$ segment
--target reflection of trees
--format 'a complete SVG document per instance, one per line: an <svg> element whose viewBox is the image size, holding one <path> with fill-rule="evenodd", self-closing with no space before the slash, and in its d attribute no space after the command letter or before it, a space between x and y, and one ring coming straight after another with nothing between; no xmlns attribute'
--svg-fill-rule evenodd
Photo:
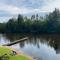
<svg viewBox="0 0 60 60"><path fill-rule="evenodd" d="M21 42L20 45L21 48L23 48L25 44L23 43L25 42Z"/></svg>
<svg viewBox="0 0 60 60"><path fill-rule="evenodd" d="M57 49L60 49L60 35L42 35L38 36L39 35L35 36L27 36L30 37L29 39L24 42L20 42L20 47L22 47L22 49L25 45L25 44L29 45L28 44L36 46L39 48L40 48L40 43L45 43L49 45L55 49L57 52ZM6 38L12 42L12 41L20 39L22 36L23 35L15 35L5 34L7 35L3 35L7 37Z"/></svg>
<svg viewBox="0 0 60 60"><path fill-rule="evenodd" d="M46 43L45 42L56 50L56 53L59 49L60 51L60 35L44 35L40 37L41 42L44 43L42 42Z"/></svg>
<svg viewBox="0 0 60 60"><path fill-rule="evenodd" d="M31 36L27 41L26 39L26 43L31 45L38 46L36 47L40 48L39 41L37 38L37 36Z"/></svg>
<svg viewBox="0 0 60 60"><path fill-rule="evenodd" d="M3 36L7 37L5 38L11 41L12 42L16 40L18 40L26 36L22 34L3 34Z"/></svg>
<svg viewBox="0 0 60 60"><path fill-rule="evenodd" d="M40 45L38 44L43 43L41 44L45 43L52 47L56 50L57 53L58 49L60 49L60 35L41 35L39 36L34 36L30 38L27 42L27 43L35 45L39 48L40 48Z"/></svg>

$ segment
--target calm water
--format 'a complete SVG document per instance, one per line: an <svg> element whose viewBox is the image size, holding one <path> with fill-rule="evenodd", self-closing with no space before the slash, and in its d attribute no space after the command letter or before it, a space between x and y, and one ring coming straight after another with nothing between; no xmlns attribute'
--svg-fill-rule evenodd
<svg viewBox="0 0 60 60"><path fill-rule="evenodd" d="M21 50L22 51L28 55L29 55L37 59L38 60L60 60L60 35L47 35L33 36L32 35L27 37L29 37L29 39L23 42L21 42L10 47L16 48L17 50ZM23 37L22 35L9 35L3 34L5 35L1 34L0 35L0 45L6 44L14 41L19 39Z"/></svg>

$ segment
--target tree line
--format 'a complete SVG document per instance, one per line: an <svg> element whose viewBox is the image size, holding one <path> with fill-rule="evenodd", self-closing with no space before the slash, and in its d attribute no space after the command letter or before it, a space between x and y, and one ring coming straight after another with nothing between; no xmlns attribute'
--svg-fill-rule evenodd
<svg viewBox="0 0 60 60"><path fill-rule="evenodd" d="M11 20L10 18L8 22L4 23L0 23L0 33L31 33L35 34L35 33L40 34L44 33L42 34L47 33L60 33L60 13L59 9L54 8L56 9L51 13L48 14L44 17L39 17L39 15L38 14L34 15L31 16L31 18L27 18L27 17L28 16L24 17L20 14L18 15L17 19L11 18Z"/></svg>

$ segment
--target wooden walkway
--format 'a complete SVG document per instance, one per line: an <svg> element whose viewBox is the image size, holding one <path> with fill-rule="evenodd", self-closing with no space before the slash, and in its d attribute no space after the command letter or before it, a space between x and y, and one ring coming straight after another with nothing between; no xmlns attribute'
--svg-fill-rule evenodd
<svg viewBox="0 0 60 60"><path fill-rule="evenodd" d="M5 46L10 46L20 42L24 41L28 39L28 37L25 37L23 38L10 43L2 45Z"/></svg>

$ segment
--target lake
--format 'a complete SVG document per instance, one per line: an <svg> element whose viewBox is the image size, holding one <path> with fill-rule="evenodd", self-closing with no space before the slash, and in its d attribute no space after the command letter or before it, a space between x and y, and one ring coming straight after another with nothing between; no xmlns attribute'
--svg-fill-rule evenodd
<svg viewBox="0 0 60 60"><path fill-rule="evenodd" d="M28 40L21 42L20 42L16 44L11 46L12 47L20 51L22 51L26 54L33 57L34 59L41 60L60 60L60 35L26 35L22 36L24 35L18 34L0 34L0 45L1 45L13 42L13 41L23 38L25 36L28 36L30 38Z"/></svg>

